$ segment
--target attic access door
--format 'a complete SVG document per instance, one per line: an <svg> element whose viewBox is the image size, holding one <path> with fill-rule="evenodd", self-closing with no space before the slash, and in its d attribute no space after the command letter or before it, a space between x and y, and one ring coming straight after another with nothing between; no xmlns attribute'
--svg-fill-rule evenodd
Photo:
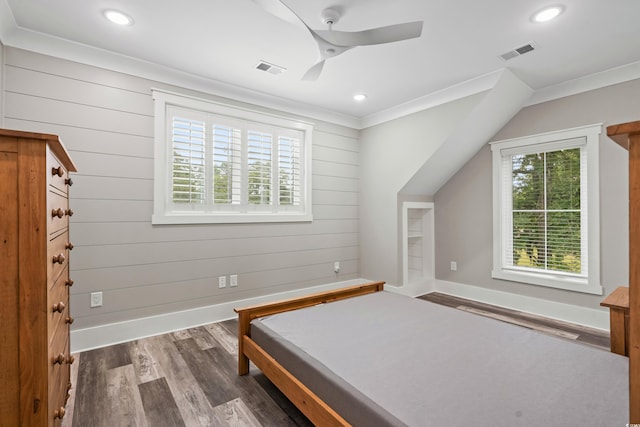
<svg viewBox="0 0 640 427"><path fill-rule="evenodd" d="M434 238L434 204L429 202L403 202L402 207L402 253L403 271L402 280L403 286L420 287L429 286L435 277Z"/></svg>

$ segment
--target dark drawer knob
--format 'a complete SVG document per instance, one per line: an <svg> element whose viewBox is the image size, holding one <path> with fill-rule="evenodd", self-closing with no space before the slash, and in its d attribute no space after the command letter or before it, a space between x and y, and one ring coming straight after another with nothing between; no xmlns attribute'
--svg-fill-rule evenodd
<svg viewBox="0 0 640 427"><path fill-rule="evenodd" d="M69 325L73 324L74 320L75 319L71 316L70 316L65 319L65 323L69 324Z"/></svg>
<svg viewBox="0 0 640 427"><path fill-rule="evenodd" d="M74 213L72 209L69 209L65 211L65 214L69 216L69 217L73 216Z"/></svg>
<svg viewBox="0 0 640 427"><path fill-rule="evenodd" d="M60 353L59 355L53 358L53 364L60 364L60 365L65 362L66 358L67 357L63 354L65 353Z"/></svg>
<svg viewBox="0 0 640 427"><path fill-rule="evenodd" d="M62 419L64 416L66 412L64 407L60 407L60 408L54 411L54 419Z"/></svg>
<svg viewBox="0 0 640 427"><path fill-rule="evenodd" d="M59 302L59 303L53 305L53 312L57 312L61 313L63 312L65 308L65 304L63 302Z"/></svg>
<svg viewBox="0 0 640 427"><path fill-rule="evenodd" d="M76 358L72 355L69 355L67 359L67 364L71 365L72 364L74 363L75 359Z"/></svg>
<svg viewBox="0 0 640 427"><path fill-rule="evenodd" d="M65 283L65 285L70 287L73 286L74 282L72 279L68 279Z"/></svg>
<svg viewBox="0 0 640 427"><path fill-rule="evenodd" d="M65 246L65 248L69 250L73 250L74 246L72 243L73 242L68 242Z"/></svg>
<svg viewBox="0 0 640 427"><path fill-rule="evenodd" d="M65 211L63 209L59 208L57 209L53 209L52 212L52 217L56 217L61 218L65 215Z"/></svg>
<svg viewBox="0 0 640 427"><path fill-rule="evenodd" d="M57 176L61 177L64 175L64 171L62 167L60 166L56 168L52 168L52 174L53 176L57 175Z"/></svg>
<svg viewBox="0 0 640 427"><path fill-rule="evenodd" d="M67 178L66 180L65 178L65 184L69 186L72 186L73 184L73 182L71 178Z"/></svg>
<svg viewBox="0 0 640 427"><path fill-rule="evenodd" d="M59 255L53 257L53 263L63 264L66 258L65 257L63 254L59 254Z"/></svg>

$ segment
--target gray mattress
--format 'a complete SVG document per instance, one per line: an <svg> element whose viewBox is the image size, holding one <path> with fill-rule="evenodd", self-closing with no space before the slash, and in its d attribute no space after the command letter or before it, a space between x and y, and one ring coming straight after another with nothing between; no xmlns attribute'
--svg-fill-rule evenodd
<svg viewBox="0 0 640 427"><path fill-rule="evenodd" d="M416 426L624 426L628 421L628 359L612 353L461 311L387 292L373 294L266 317L252 322L251 337L275 357L278 361L354 426L410 425Z"/></svg>

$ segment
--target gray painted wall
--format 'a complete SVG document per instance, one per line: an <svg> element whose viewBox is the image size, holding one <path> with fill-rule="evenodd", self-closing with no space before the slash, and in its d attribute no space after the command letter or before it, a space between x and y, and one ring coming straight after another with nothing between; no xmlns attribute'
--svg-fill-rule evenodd
<svg viewBox="0 0 640 427"><path fill-rule="evenodd" d="M606 294L628 282L628 153L606 136L606 125L638 120L640 112L640 79L524 108L492 140L499 140L598 123L604 124L600 142L600 188L601 280ZM603 297L492 279L492 199L491 152L488 144L452 178L435 196L436 260L436 279L449 281L597 309ZM457 261L457 272L450 271L449 261Z"/></svg>
<svg viewBox="0 0 640 427"><path fill-rule="evenodd" d="M360 161L358 131L316 121L313 139L313 223L299 223L162 226L151 226L153 194L153 105L150 89L154 87L215 99L211 96L136 77L17 49L4 47L4 127L59 134L79 169L71 191L71 205L75 212L71 226L71 238L75 246L71 259L71 276L75 282L71 297L76 329L204 306L360 277L359 222ZM217 276L238 273L239 287L218 289ZM104 307L89 309L89 294L94 291L104 291ZM340 275L333 273L333 261L341 261Z"/></svg>
<svg viewBox="0 0 640 427"><path fill-rule="evenodd" d="M3 127L60 134L81 172L75 177L71 203L77 214L72 218L71 236L76 248L71 259L71 273L77 285L71 290L76 329L361 277L401 284L399 252L399 191L484 96L479 94L359 131L322 122L315 122L313 153L313 223L151 226L153 187L153 105L149 89L156 87L214 99L218 98L153 81L0 45L4 60L0 73L4 85L0 90ZM599 297L491 279L491 154L487 145L435 195L436 231L436 278L588 307L598 307ZM638 120L640 84L638 80L525 108L496 135L497 140L600 122L607 124ZM606 293L626 282L628 273L627 164L627 153L603 135L601 139L601 225L602 278ZM239 274L239 288L218 290L217 275ZM89 309L89 292L104 291L104 307ZM333 274L333 261L341 261L340 275ZM458 262L458 272L448 271L451 260Z"/></svg>
<svg viewBox="0 0 640 427"><path fill-rule="evenodd" d="M483 97L485 93L480 93L365 129L361 133L361 234L361 267L362 277L374 280L382 280L394 285L401 285L401 271L399 257L398 194L403 187L467 116Z"/></svg>

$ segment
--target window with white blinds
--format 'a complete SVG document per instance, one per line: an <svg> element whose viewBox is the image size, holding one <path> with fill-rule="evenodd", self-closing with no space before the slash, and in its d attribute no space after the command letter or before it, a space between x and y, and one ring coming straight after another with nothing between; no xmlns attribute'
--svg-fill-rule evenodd
<svg viewBox="0 0 640 427"><path fill-rule="evenodd" d="M601 125L586 127L492 143L494 176L494 259L493 278L502 279L598 294L603 293L599 281L598 159L598 142Z"/></svg>
<svg viewBox="0 0 640 427"><path fill-rule="evenodd" d="M203 223L311 221L310 153L312 128L309 124L161 91L153 90L156 106L155 191L153 223Z"/></svg>

